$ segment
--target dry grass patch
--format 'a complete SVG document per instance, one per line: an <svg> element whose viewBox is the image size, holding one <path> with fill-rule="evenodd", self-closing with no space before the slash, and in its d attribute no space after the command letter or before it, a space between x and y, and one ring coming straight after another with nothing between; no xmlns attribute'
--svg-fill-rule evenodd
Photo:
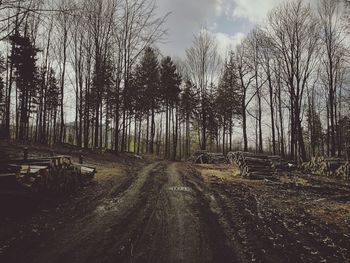
<svg viewBox="0 0 350 263"><path fill-rule="evenodd" d="M305 179L297 176L288 176L285 175L278 177L280 182L283 184L293 184L297 186L309 186L311 185L308 180Z"/></svg>
<svg viewBox="0 0 350 263"><path fill-rule="evenodd" d="M331 202L327 200L326 200L318 204L313 206L308 209L307 212L314 217L318 219L322 222L326 224L333 224L338 226L339 227L348 226L350 222L350 204Z"/></svg>
<svg viewBox="0 0 350 263"><path fill-rule="evenodd" d="M121 176L125 174L127 170L127 166L122 164L116 163L115 164L109 165L104 165L98 164L96 165L97 171L96 175L95 176L96 180L103 180L110 179Z"/></svg>
<svg viewBox="0 0 350 263"><path fill-rule="evenodd" d="M240 172L238 166L227 164L196 164L195 166L196 168L201 174L205 181L209 181L213 178L230 181L236 179L234 178L240 177Z"/></svg>
<svg viewBox="0 0 350 263"><path fill-rule="evenodd" d="M196 164L195 167L201 174L205 182L210 182L221 181L230 182L243 185L250 187L259 188L264 187L264 182L260 180L252 180L245 178L241 176L239 167L235 164Z"/></svg>

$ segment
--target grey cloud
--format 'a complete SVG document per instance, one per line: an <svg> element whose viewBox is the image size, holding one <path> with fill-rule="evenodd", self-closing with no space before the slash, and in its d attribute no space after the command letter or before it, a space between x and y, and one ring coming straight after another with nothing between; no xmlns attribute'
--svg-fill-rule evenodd
<svg viewBox="0 0 350 263"><path fill-rule="evenodd" d="M218 40L229 42L227 41L231 39L233 43L237 43L237 39L242 37L242 33L245 34L251 30L256 23L262 23L265 19L269 11L277 5L289 0L156 0L159 8L159 14L171 13L165 26L168 30L168 35L165 43L159 44L159 47L165 55L178 56L184 56L186 48L192 45L193 38L200 30L203 26L219 36ZM319 0L303 0L310 3L312 8L316 8L316 5Z"/></svg>
<svg viewBox="0 0 350 263"><path fill-rule="evenodd" d="M202 26L210 27L214 25L215 18L221 14L222 10L222 0L203 0L199 1L195 0L158 0L159 12L164 13L171 12L166 25L168 32L167 42L159 46L164 53L171 55L183 55L186 48L190 46L193 40L193 36L199 32Z"/></svg>

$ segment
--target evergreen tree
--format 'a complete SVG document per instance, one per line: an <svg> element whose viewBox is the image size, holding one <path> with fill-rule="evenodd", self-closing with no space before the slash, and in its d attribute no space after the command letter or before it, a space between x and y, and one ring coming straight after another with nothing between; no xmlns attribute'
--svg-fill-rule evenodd
<svg viewBox="0 0 350 263"><path fill-rule="evenodd" d="M5 117L6 99L6 94L4 82L3 77L3 72L6 70L5 65L4 59L0 54L0 126L1 124L0 131L0 138L1 136L6 134L2 134L3 130L2 124L4 124Z"/></svg>
<svg viewBox="0 0 350 263"><path fill-rule="evenodd" d="M320 116L312 107L309 107L307 111L307 112L308 134L310 139L309 141L311 148L311 152L312 156L314 156L318 154L322 154L323 144L323 131Z"/></svg>
<svg viewBox="0 0 350 263"><path fill-rule="evenodd" d="M116 100L115 99L116 96L114 87L115 87L114 73L115 71L112 60L110 58L106 60L106 64L104 70L103 84L104 88L103 99L105 103L105 135L104 142L105 148L108 148L109 144L109 131L112 118L113 106L114 105ZM100 136L102 140L102 132ZM101 145L102 147L102 142Z"/></svg>
<svg viewBox="0 0 350 263"><path fill-rule="evenodd" d="M58 132L59 128L58 119L58 111L60 107L61 99L62 94L61 94L57 79L56 79L54 70L51 68L49 71L47 79L47 88L45 96L46 100L45 105L44 118L48 120L47 121L48 125L52 127L53 133L53 137L52 141L57 143L59 135ZM51 133L50 129L47 129L47 134ZM47 137L46 139L46 143L48 143L49 142ZM46 126L46 121L44 121L44 125Z"/></svg>
<svg viewBox="0 0 350 263"><path fill-rule="evenodd" d="M161 63L160 73L161 95L165 107L166 117L166 127L165 142L165 146L164 157L169 159L170 155L170 123L169 116L173 113L173 108L179 104L179 95L181 91L180 87L181 81L181 76L177 72L176 67L169 56L163 59ZM177 136L175 136L173 141L174 143L175 153L176 151L176 146ZM176 153L173 154L173 158L175 158Z"/></svg>
<svg viewBox="0 0 350 263"><path fill-rule="evenodd" d="M206 118L207 124L206 124L209 142L209 149L212 153L213 149L213 144L216 140L217 152L219 149L219 145L220 141L219 139L220 119L220 115L218 110L217 99L217 92L216 88L212 83L211 85L211 91L206 97L204 102L205 102L206 107L207 111L206 110L207 115Z"/></svg>
<svg viewBox="0 0 350 263"><path fill-rule="evenodd" d="M239 115L242 111L241 106L242 97L241 93L241 89L238 83L238 78L236 74L235 66L233 56L231 53L224 66L224 71L219 83L217 95L215 103L219 117L220 125L223 129L223 153L226 154L225 147L227 141L225 137L228 131L229 135L229 144L230 152L232 149L232 139L233 119L235 115Z"/></svg>
<svg viewBox="0 0 350 263"><path fill-rule="evenodd" d="M37 69L36 64L36 55L38 51L32 44L30 39L26 36L22 36L17 32L9 38L12 43L13 49L11 59L13 63L15 70L16 88L17 88L19 103L19 113L17 119L17 123L16 127L20 129L16 132L18 140L27 140L28 138L29 121L31 106L31 100L35 94Z"/></svg>
<svg viewBox="0 0 350 263"><path fill-rule="evenodd" d="M160 80L159 65L157 57L154 49L150 47L147 47L141 60L140 65L139 79L140 83L138 83L142 89L144 89L145 96L144 105L145 112L147 112L147 116L150 112L151 116L151 128L150 135L148 152L152 154L154 153L154 148L155 126L155 113L160 107L159 103L161 98L159 90L160 86ZM147 129L148 132L148 126Z"/></svg>
<svg viewBox="0 0 350 263"><path fill-rule="evenodd" d="M185 84L185 88L181 94L180 105L180 110L181 116L183 120L185 123L185 145L184 149L185 159L187 159L190 155L190 148L191 142L190 138L191 120L193 119L195 111L199 101L199 99L195 92L195 88L190 80L187 80Z"/></svg>

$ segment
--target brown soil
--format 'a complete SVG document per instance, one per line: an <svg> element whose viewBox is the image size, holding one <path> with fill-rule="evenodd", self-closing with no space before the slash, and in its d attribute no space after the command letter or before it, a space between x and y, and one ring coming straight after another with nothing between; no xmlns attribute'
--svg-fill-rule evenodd
<svg viewBox="0 0 350 263"><path fill-rule="evenodd" d="M86 160L97 165L98 173L94 182L73 195L62 197L47 197L39 201L30 209L16 209L25 212L11 213L5 211L0 217L0 262L182 262L350 262L350 185L344 182L302 175L282 176L277 181L251 181L239 177L235 167L227 165L194 165L156 160L144 161L132 161L118 157L109 156L107 160L102 156L89 155Z"/></svg>

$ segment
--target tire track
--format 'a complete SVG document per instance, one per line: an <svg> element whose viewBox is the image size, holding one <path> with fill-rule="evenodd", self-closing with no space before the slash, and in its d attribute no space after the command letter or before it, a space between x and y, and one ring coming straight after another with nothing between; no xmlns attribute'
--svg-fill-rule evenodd
<svg viewBox="0 0 350 263"><path fill-rule="evenodd" d="M152 183L152 174L159 172L165 166L160 161L146 166L135 177L132 183L124 183L119 190L126 190L116 195L118 188L114 189L112 195L108 193L101 199L100 203L94 211L83 217L70 223L63 229L55 234L48 240L43 241L39 246L25 251L29 253L11 255L7 262L89 262L115 262L115 258L121 255L120 250L126 251L125 244L129 241L127 235L128 231L119 231L132 223L129 218L133 219L133 216L141 210L146 198L146 194L147 190ZM118 235L121 233L127 233L123 235ZM123 189L128 185L128 189Z"/></svg>

